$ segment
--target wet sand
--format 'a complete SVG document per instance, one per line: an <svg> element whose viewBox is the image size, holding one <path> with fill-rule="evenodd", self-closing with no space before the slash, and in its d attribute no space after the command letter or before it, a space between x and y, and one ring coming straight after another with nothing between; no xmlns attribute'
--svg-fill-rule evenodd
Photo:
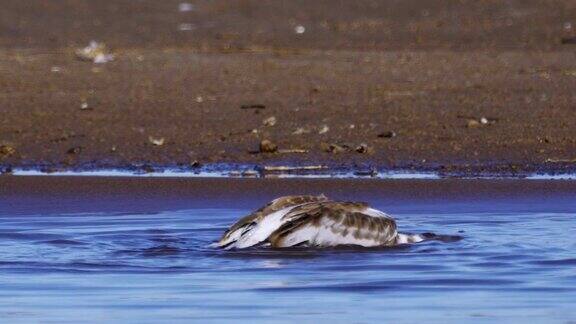
<svg viewBox="0 0 576 324"><path fill-rule="evenodd" d="M541 2L449 1L353 1L345 2L313 1L268 2L252 1L194 1L191 11L179 12L179 1L66 1L55 3L4 0L0 17L0 129L0 165L4 167L87 168L149 166L185 166L216 163L328 165L334 167L359 168L414 169L466 173L488 172L507 173L537 171L564 172L575 171L576 147L576 116L574 112L576 77L575 45L570 41L576 36L575 5L572 1ZM92 40L105 41L115 56L115 61L98 65L78 60L73 51ZM268 138L282 150L301 149L307 153L257 153L260 141ZM263 121L275 116L276 122L265 126ZM305 28L303 33L296 32L300 25Z"/></svg>

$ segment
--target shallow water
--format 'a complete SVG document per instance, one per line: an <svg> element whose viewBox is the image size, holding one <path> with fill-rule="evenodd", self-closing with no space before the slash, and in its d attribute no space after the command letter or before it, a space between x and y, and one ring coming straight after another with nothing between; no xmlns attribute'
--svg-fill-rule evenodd
<svg viewBox="0 0 576 324"><path fill-rule="evenodd" d="M274 250L219 251L207 247L233 220L261 204L261 200L243 201L241 194L236 205L228 200L220 206L202 201L165 199L140 205L137 196L127 202L124 197L98 200L25 196L0 197L0 317L2 323L35 322L167 322L246 321L317 322L321 320L337 323L361 322L519 322L528 320L532 323L569 322L576 320L576 202L567 198L538 201L517 198L507 201L485 198L478 201L406 199L395 203L384 198L369 201L376 207L394 214L401 230L412 232L431 232L463 235L463 240L449 243L433 242L388 249Z"/></svg>

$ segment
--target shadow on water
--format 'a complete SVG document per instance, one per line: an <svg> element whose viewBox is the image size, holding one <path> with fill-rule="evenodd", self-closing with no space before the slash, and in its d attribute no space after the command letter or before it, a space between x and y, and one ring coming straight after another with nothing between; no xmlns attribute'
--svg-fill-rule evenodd
<svg viewBox="0 0 576 324"><path fill-rule="evenodd" d="M348 254L360 255L365 254L370 254L389 255L397 253L418 253L418 248L420 248L420 252L429 252L434 251L434 248L430 248L434 242L441 242L446 243L457 242L465 238L463 236L451 235L434 235L434 237L424 242L416 244L408 244L393 246L371 247L365 247L354 245L343 245L335 247L293 247L285 248L255 247L243 249L236 249L226 250L213 247L209 245L202 250L209 255L227 258L239 258L243 259L250 258L277 258L281 259L288 258L310 258L333 257L344 257ZM424 246L428 246L428 249L422 250Z"/></svg>

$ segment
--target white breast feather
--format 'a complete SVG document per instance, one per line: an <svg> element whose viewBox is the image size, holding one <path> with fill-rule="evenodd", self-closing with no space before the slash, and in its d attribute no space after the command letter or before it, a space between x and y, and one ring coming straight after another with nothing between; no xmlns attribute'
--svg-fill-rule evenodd
<svg viewBox="0 0 576 324"><path fill-rule="evenodd" d="M239 239L243 231L243 229L241 228L229 233L228 237L220 242L213 243L216 245L221 247L230 244L230 242L233 242Z"/></svg>
<svg viewBox="0 0 576 324"><path fill-rule="evenodd" d="M393 219L391 216L379 210L372 208L366 208L362 213L367 215L369 216L383 218Z"/></svg>
<svg viewBox="0 0 576 324"><path fill-rule="evenodd" d="M245 248L253 246L260 243L264 241L277 229L284 224L287 220L281 218L285 215L294 207L289 207L277 211L266 216L251 229L246 233L239 238L235 243L227 248Z"/></svg>

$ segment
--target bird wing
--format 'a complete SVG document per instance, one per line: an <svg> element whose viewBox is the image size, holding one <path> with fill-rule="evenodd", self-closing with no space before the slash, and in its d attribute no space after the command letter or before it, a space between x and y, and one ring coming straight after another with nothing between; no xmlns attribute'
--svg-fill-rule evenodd
<svg viewBox="0 0 576 324"><path fill-rule="evenodd" d="M317 196L312 196L303 195L299 196L284 196L273 200L257 210L242 218L230 227L223 235L217 244L220 247L237 247L241 240L242 247L248 247L259 243L264 240L287 219L282 218L288 211L294 207L305 204L316 202L327 201L327 197L323 195Z"/></svg>
<svg viewBox="0 0 576 324"><path fill-rule="evenodd" d="M364 203L321 202L313 204L302 205L294 208L283 216L286 221L275 231L271 234L268 240L273 247L286 247L299 245L320 246L355 245L366 246L381 246L392 245L396 242L397 232L396 223L389 215L370 207Z"/></svg>

